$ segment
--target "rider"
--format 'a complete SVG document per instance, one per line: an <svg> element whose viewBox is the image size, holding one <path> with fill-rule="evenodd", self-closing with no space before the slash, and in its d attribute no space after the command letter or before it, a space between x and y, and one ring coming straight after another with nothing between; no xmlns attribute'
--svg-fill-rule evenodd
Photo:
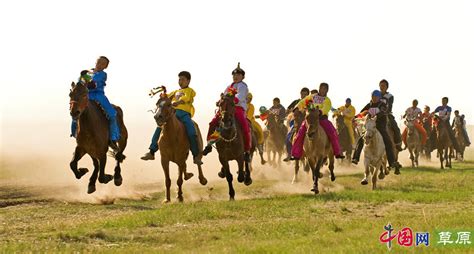
<svg viewBox="0 0 474 254"><path fill-rule="evenodd" d="M313 104L313 106L318 107L321 112L319 122L321 126L324 130L327 135L332 146L335 157L339 159L344 159L345 157L341 154L339 142L336 130L332 124L328 119L328 112L332 109L331 100L326 96L329 88L327 83L321 83L319 89L319 93L310 95L305 98L298 103L298 108L301 112L307 108L307 102ZM303 148L304 140L307 130L307 124L305 120L299 129L291 151L292 155L292 159L300 159L303 153Z"/></svg>
<svg viewBox="0 0 474 254"><path fill-rule="evenodd" d="M289 122L290 129L287 134L285 142L286 143L287 157L288 158L282 159L286 162L288 162L291 158L291 154L292 144L291 140L295 132L294 125L294 119L290 119ZM305 87L301 89L300 94L300 98L293 101L288 107L286 111L286 115L290 114L301 100L308 96L310 92L308 88L306 87Z"/></svg>
<svg viewBox="0 0 474 254"><path fill-rule="evenodd" d="M352 124L355 114L356 110L355 109L351 103L351 99L347 98L344 105L338 108L335 114L342 113L342 114L344 118L344 123L346 126L348 130L350 137L351 141L351 145L355 143L354 132L353 124Z"/></svg>
<svg viewBox="0 0 474 254"><path fill-rule="evenodd" d="M395 168L395 174L400 174L400 170L401 166L395 158L392 141L389 136L387 130L387 120L388 110L387 106L381 99L382 95L379 90L374 90L372 93L372 98L370 102L362 109L360 114L369 114L377 116L376 123L376 127L382 136L385 146L386 153L388 162L390 167ZM357 165L359 161L360 157L364 144L364 140L362 135L358 140L352 159L352 163Z"/></svg>
<svg viewBox="0 0 474 254"><path fill-rule="evenodd" d="M401 133L397 123L392 113L392 109L394 100L394 96L387 91L389 86L389 84L387 80L384 79L379 82L379 86L382 96L381 100L387 105L387 116L389 125L391 128L394 134L394 140L397 150L401 151L402 149L401 145L402 141L401 137Z"/></svg>
<svg viewBox="0 0 474 254"><path fill-rule="evenodd" d="M426 131L420 122L421 117L422 113L421 111L422 110L417 107L418 103L418 100L414 99L412 103L412 107L407 108L407 109L403 117L404 118L410 121L413 121L414 126L418 131L421 134L422 138L421 142L423 146L425 144L427 139L427 135ZM402 139L405 145L406 147L407 145L407 138L408 130L409 129L405 128L402 134Z"/></svg>
<svg viewBox="0 0 474 254"><path fill-rule="evenodd" d="M109 122L109 146L115 151L119 150L117 143L120 138L120 131L117 122L117 112L113 105L109 101L105 94L104 89L106 85L107 74L104 70L108 67L109 61L108 57L101 56L97 59L95 68L90 71L85 71L81 72L81 76L83 73L85 76L92 75L91 81L88 85L89 92L88 97L90 101L94 101L99 104L101 108L105 111L105 115ZM76 137L77 121L73 120L71 127L71 136Z"/></svg>
<svg viewBox="0 0 474 254"><path fill-rule="evenodd" d="M255 115L255 108L253 104L251 103L253 98L253 95L249 92L247 95L247 119L250 121L253 128L256 132L257 136L257 148L260 154L263 154L263 150L264 136L262 128L256 121Z"/></svg>
<svg viewBox="0 0 474 254"><path fill-rule="evenodd" d="M459 110L455 110L454 112L455 116L452 123L452 128L453 128L457 125L461 125L462 127L462 134L464 138L466 145L466 146L470 146L470 144L471 144L467 133L466 126L466 122L464 118L464 115L459 115Z"/></svg>
<svg viewBox="0 0 474 254"><path fill-rule="evenodd" d="M446 128L448 132L448 135L452 143L454 148L456 151L460 151L459 146L456 139L455 138L453 130L450 126L449 122L450 120L450 116L452 111L451 107L447 105L449 100L448 97L443 97L442 100L442 106L438 106L432 114L438 113L439 118L441 121L437 123L439 124L443 124Z"/></svg>
<svg viewBox="0 0 474 254"><path fill-rule="evenodd" d="M236 90L235 99L234 97L235 107L235 113L234 118L238 121L241 128L242 128L244 141L244 158L246 162L250 162L251 137L250 128L246 116L247 103L246 100L248 92L248 88L246 83L242 81L245 77L245 71L240 68L240 64L239 62L237 68L232 71L233 83L226 88L224 94L226 94L231 90ZM220 119L220 113L218 112L213 119L209 124L209 129L207 137L208 143L203 152L203 155L206 155L212 151L212 142L210 142L211 135L215 132L219 123Z"/></svg>
<svg viewBox="0 0 474 254"><path fill-rule="evenodd" d="M277 97L273 99L273 104L271 108L269 110L276 116L278 124L283 125L286 117L286 109L281 105L280 101L281 100Z"/></svg>
<svg viewBox="0 0 474 254"><path fill-rule="evenodd" d="M189 87L191 79L191 74L187 71L183 71L178 74L179 79L178 81L180 89L174 91L167 95L172 101L172 105L175 110L175 115L184 125L189 141L194 163L201 166L203 164L199 158L199 150L196 130L193 122L191 118L193 117L195 110L193 104L194 98L196 94L194 90ZM159 150L158 142L162 128L156 127L149 149L149 152L140 158L143 160L154 160L155 158L154 154Z"/></svg>

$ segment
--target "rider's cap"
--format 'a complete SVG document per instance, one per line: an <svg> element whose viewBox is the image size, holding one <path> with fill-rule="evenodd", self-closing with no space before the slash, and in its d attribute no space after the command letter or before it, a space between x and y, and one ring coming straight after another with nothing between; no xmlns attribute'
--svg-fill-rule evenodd
<svg viewBox="0 0 474 254"><path fill-rule="evenodd" d="M264 106L262 106L259 108L259 112L262 114L266 112L267 110L268 109Z"/></svg>
<svg viewBox="0 0 474 254"><path fill-rule="evenodd" d="M245 76L245 72L244 70L240 68L240 61L237 66L237 68L232 71L232 75L240 73L241 74Z"/></svg>
<svg viewBox="0 0 474 254"><path fill-rule="evenodd" d="M381 98L382 96L380 91L379 90L375 90L372 92L372 96L375 96Z"/></svg>
<svg viewBox="0 0 474 254"><path fill-rule="evenodd" d="M351 103L351 99L349 98L347 98L346 101L346 103Z"/></svg>

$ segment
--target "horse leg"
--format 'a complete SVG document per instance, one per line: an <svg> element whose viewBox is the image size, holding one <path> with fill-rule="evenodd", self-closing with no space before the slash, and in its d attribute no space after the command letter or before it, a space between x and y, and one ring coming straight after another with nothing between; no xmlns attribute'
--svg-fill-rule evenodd
<svg viewBox="0 0 474 254"><path fill-rule="evenodd" d="M122 175L121 177L121 172L120 161L116 159L116 165L114 171L114 183L116 186L120 186L122 184L123 180Z"/></svg>
<svg viewBox="0 0 474 254"><path fill-rule="evenodd" d="M99 183L105 184L113 180L113 176L108 174L105 174L105 169L107 158L106 154L105 154L99 158L99 178L98 176Z"/></svg>
<svg viewBox="0 0 474 254"><path fill-rule="evenodd" d="M245 185L248 186L252 184L251 174L249 162L244 162L245 171L244 182Z"/></svg>
<svg viewBox="0 0 474 254"><path fill-rule="evenodd" d="M233 182L233 177L230 171L229 164L226 160L220 157L219 158L220 161L225 174L226 179L228 183L229 193L229 200L234 200L235 196L235 190L234 190L232 182Z"/></svg>
<svg viewBox="0 0 474 254"><path fill-rule="evenodd" d="M329 156L329 164L328 169L329 167L330 177L331 181L335 181L336 179L336 177L334 173L334 156Z"/></svg>
<svg viewBox="0 0 474 254"><path fill-rule="evenodd" d="M365 168L364 177L361 182L362 185L367 185L368 183L368 178L370 175L370 166L368 162L364 160L364 166Z"/></svg>
<svg viewBox="0 0 474 254"><path fill-rule="evenodd" d="M198 165L198 169L199 179L201 185L206 185L208 181L207 180L204 175L202 170L202 166L200 165Z"/></svg>
<svg viewBox="0 0 474 254"><path fill-rule="evenodd" d="M415 167L414 160L413 149L411 148L409 148L410 159L412 163L412 167Z"/></svg>
<svg viewBox="0 0 474 254"><path fill-rule="evenodd" d="M443 158L443 150L438 150L438 153L437 154L440 160L441 168L442 169L444 169Z"/></svg>
<svg viewBox="0 0 474 254"><path fill-rule="evenodd" d="M245 178L244 173L244 168L243 170L244 165L244 161L243 158L241 158L237 160L238 168L238 179L237 179L239 183L240 183L244 182Z"/></svg>
<svg viewBox="0 0 474 254"><path fill-rule="evenodd" d="M78 146L76 146L75 151L73 155L73 157L70 163L70 167L74 174L77 180L78 179L79 179L88 172L88 169L86 168L77 168L78 164L78 161L85 155L85 151L81 148Z"/></svg>
<svg viewBox="0 0 474 254"><path fill-rule="evenodd" d="M179 166L178 175L177 183L178 187L178 189L177 198L179 202L183 202L184 201L182 189L183 179L183 175L186 171L186 164L184 163L183 165Z"/></svg>
<svg viewBox="0 0 474 254"><path fill-rule="evenodd" d="M96 191L96 182L100 168L100 163L98 159L94 158L92 158L94 166L94 170L89 180L88 189L87 193L90 194Z"/></svg>
<svg viewBox="0 0 474 254"><path fill-rule="evenodd" d="M295 164L294 175L291 183L293 184L297 182L298 182L298 176L299 166L300 160L295 160Z"/></svg>
<svg viewBox="0 0 474 254"><path fill-rule="evenodd" d="M315 170L312 172L314 172L313 177L313 187L312 191L316 194L315 195L319 193L318 184L320 173L321 175L320 169L322 165L322 159L319 159L315 166Z"/></svg>
<svg viewBox="0 0 474 254"><path fill-rule="evenodd" d="M378 164L377 166L374 167L374 171L372 175L372 190L375 190L376 189L377 177L378 172L379 168Z"/></svg>
<svg viewBox="0 0 474 254"><path fill-rule="evenodd" d="M165 200L163 200L163 203L167 203L171 201L170 196L170 191L171 181L169 171L169 161L162 159L161 162L163 170L165 177L166 196Z"/></svg>

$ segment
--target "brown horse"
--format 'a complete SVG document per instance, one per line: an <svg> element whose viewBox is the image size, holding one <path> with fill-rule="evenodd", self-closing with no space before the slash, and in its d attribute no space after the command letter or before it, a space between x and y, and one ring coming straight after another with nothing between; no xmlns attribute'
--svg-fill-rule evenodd
<svg viewBox="0 0 474 254"><path fill-rule="evenodd" d="M456 160L463 161L464 159L464 154L466 145L466 141L463 134L464 130L464 127L462 122L456 122L455 126L454 127L454 131L455 137L459 145L459 151L455 151L456 154L455 155Z"/></svg>
<svg viewBox="0 0 474 254"><path fill-rule="evenodd" d="M419 155L422 150L422 139L421 135L417 129L416 129L414 121L416 121L416 119L406 119L405 123L407 127L407 141L406 139L408 150L409 150L410 158L412 163L412 167L418 167L418 161Z"/></svg>
<svg viewBox="0 0 474 254"><path fill-rule="evenodd" d="M439 119L439 117L435 116L435 120L436 119L438 123L434 125L436 133L436 140L438 155L440 160L441 168L443 170L445 166L450 168L451 168L451 156L449 156L449 150L452 149L452 145L447 128L450 128L449 124ZM444 159L445 161L445 165L443 164Z"/></svg>
<svg viewBox="0 0 474 254"><path fill-rule="evenodd" d="M286 126L279 124L277 120L277 115L273 114L274 113L269 113L267 120L268 138L267 136L266 142L267 160L270 165L277 166L281 166L281 158L285 150L286 127ZM278 154L278 159L276 162L276 154ZM271 154L274 154L272 159Z"/></svg>
<svg viewBox="0 0 474 254"><path fill-rule="evenodd" d="M78 123L78 128L76 140L77 144L70 166L77 179L79 179L88 172L88 168L78 168L78 161L87 153L93 160L94 170L90 178L87 193L92 194L96 189L95 183L98 177L100 183L106 184L113 179L116 186L120 186L122 182L120 163L125 159L123 152L127 144L128 133L123 121L123 113L120 107L114 106L117 111L117 120L120 130L120 139L118 142L119 151L112 154L116 161L115 172L114 176L105 173L109 140L109 124L105 115L98 104L88 99L88 92L87 85L81 83L75 84L73 81L71 85L72 89L69 95L70 99L70 114Z"/></svg>
<svg viewBox="0 0 474 254"><path fill-rule="evenodd" d="M422 147L422 152L421 152L423 155L427 160L431 160L431 151L432 153L436 137L435 139L435 137L432 128L432 121L429 120L432 118L424 117L423 116L422 121L423 127L425 130L427 134L427 138L426 142Z"/></svg>
<svg viewBox="0 0 474 254"><path fill-rule="evenodd" d="M350 165L351 161L352 147L352 143L348 128L344 121L344 116L341 114L337 114L336 117L336 125L339 139L339 143L341 148L341 152L344 154L345 152L345 156L347 159L348 164Z"/></svg>
<svg viewBox="0 0 474 254"><path fill-rule="evenodd" d="M244 141L242 129L234 117L235 109L234 96L223 95L220 101L218 102L220 115L221 115L219 124L220 134L220 138L216 143L216 148L218 152L219 160L222 166L222 176L225 177L228 183L230 200L234 200L235 196L235 191L232 184L233 176L230 170L229 161L236 160L238 165L238 182L248 185L252 184L250 164L252 163L244 161ZM250 153L250 157L251 159L256 149L256 140L255 135L252 135L252 147Z"/></svg>
<svg viewBox="0 0 474 254"><path fill-rule="evenodd" d="M305 155L304 151L302 156L299 160L295 160L295 164L294 175L292 180L292 184L298 182L298 175L300 166L300 162L302 163L304 170L304 171L308 173L310 171L310 167ZM305 113L298 110L294 110L293 114L294 124L294 130L291 139L293 144L293 141L296 137L296 135L300 127L305 119Z"/></svg>
<svg viewBox="0 0 474 254"><path fill-rule="evenodd" d="M175 110L172 106L171 100L166 96L162 96L157 103L157 111L154 117L157 124L162 130L162 134L158 142L160 147L161 163L165 175L166 197L164 203L170 202L170 190L171 182L169 170L169 165L171 161L178 165L178 178L177 182L178 188L178 197L179 202L183 202L183 191L182 193L183 176L184 174L184 181L189 179L194 175L191 173L187 173L187 168L186 161L189 154L190 144L183 123L179 121L175 114ZM202 151L203 145L202 138L198 125L194 123L196 130L198 141L198 145L199 151ZM198 165L199 180L202 185L207 185L207 180L203 174L201 165ZM198 155L202 159L202 152Z"/></svg>
<svg viewBox="0 0 474 254"><path fill-rule="evenodd" d="M329 160L329 169L330 173L331 181L335 181L336 178L334 174L334 156L331 144L327 135L324 130L320 125L319 121L320 113L318 108L314 109L309 109L306 116L307 130L307 136L304 142L304 149L310 166L312 170L313 184L313 188L312 190L315 194L319 194L318 185L318 179L320 178L321 174L320 170L326 160Z"/></svg>

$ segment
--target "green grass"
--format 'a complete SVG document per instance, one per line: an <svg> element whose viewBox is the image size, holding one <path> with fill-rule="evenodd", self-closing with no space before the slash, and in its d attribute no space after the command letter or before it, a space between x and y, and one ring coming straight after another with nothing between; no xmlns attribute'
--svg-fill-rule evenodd
<svg viewBox="0 0 474 254"><path fill-rule="evenodd" d="M158 252L180 253L184 252L201 253L387 253L387 247L378 242L384 225L390 222L397 231L404 227L410 227L416 232L431 232L431 246L403 248L394 243L393 253L419 252L428 253L474 253L474 243L467 247L444 247L437 245L437 231L448 230L452 232L464 230L474 231L474 162L454 163L453 169L443 170L427 167L403 169L400 176L388 175L385 180L379 182L380 189L372 191L370 187L358 184L363 174L339 175L335 183L329 182L326 177L322 180L323 185L330 190L316 196L311 194L285 194L274 189L275 181L255 179L253 186L247 187L236 184L237 202L227 202L227 187L223 179L214 187L219 199L161 205L164 194L160 192L153 193L150 199L138 200L121 199L110 205L71 203L42 198L29 193L27 189L6 187L0 187L0 203L7 207L0 208L0 252L125 252L129 253ZM206 195L206 188L198 188L195 195ZM253 197L240 201L239 197ZM307 184L300 183L305 189Z"/></svg>

